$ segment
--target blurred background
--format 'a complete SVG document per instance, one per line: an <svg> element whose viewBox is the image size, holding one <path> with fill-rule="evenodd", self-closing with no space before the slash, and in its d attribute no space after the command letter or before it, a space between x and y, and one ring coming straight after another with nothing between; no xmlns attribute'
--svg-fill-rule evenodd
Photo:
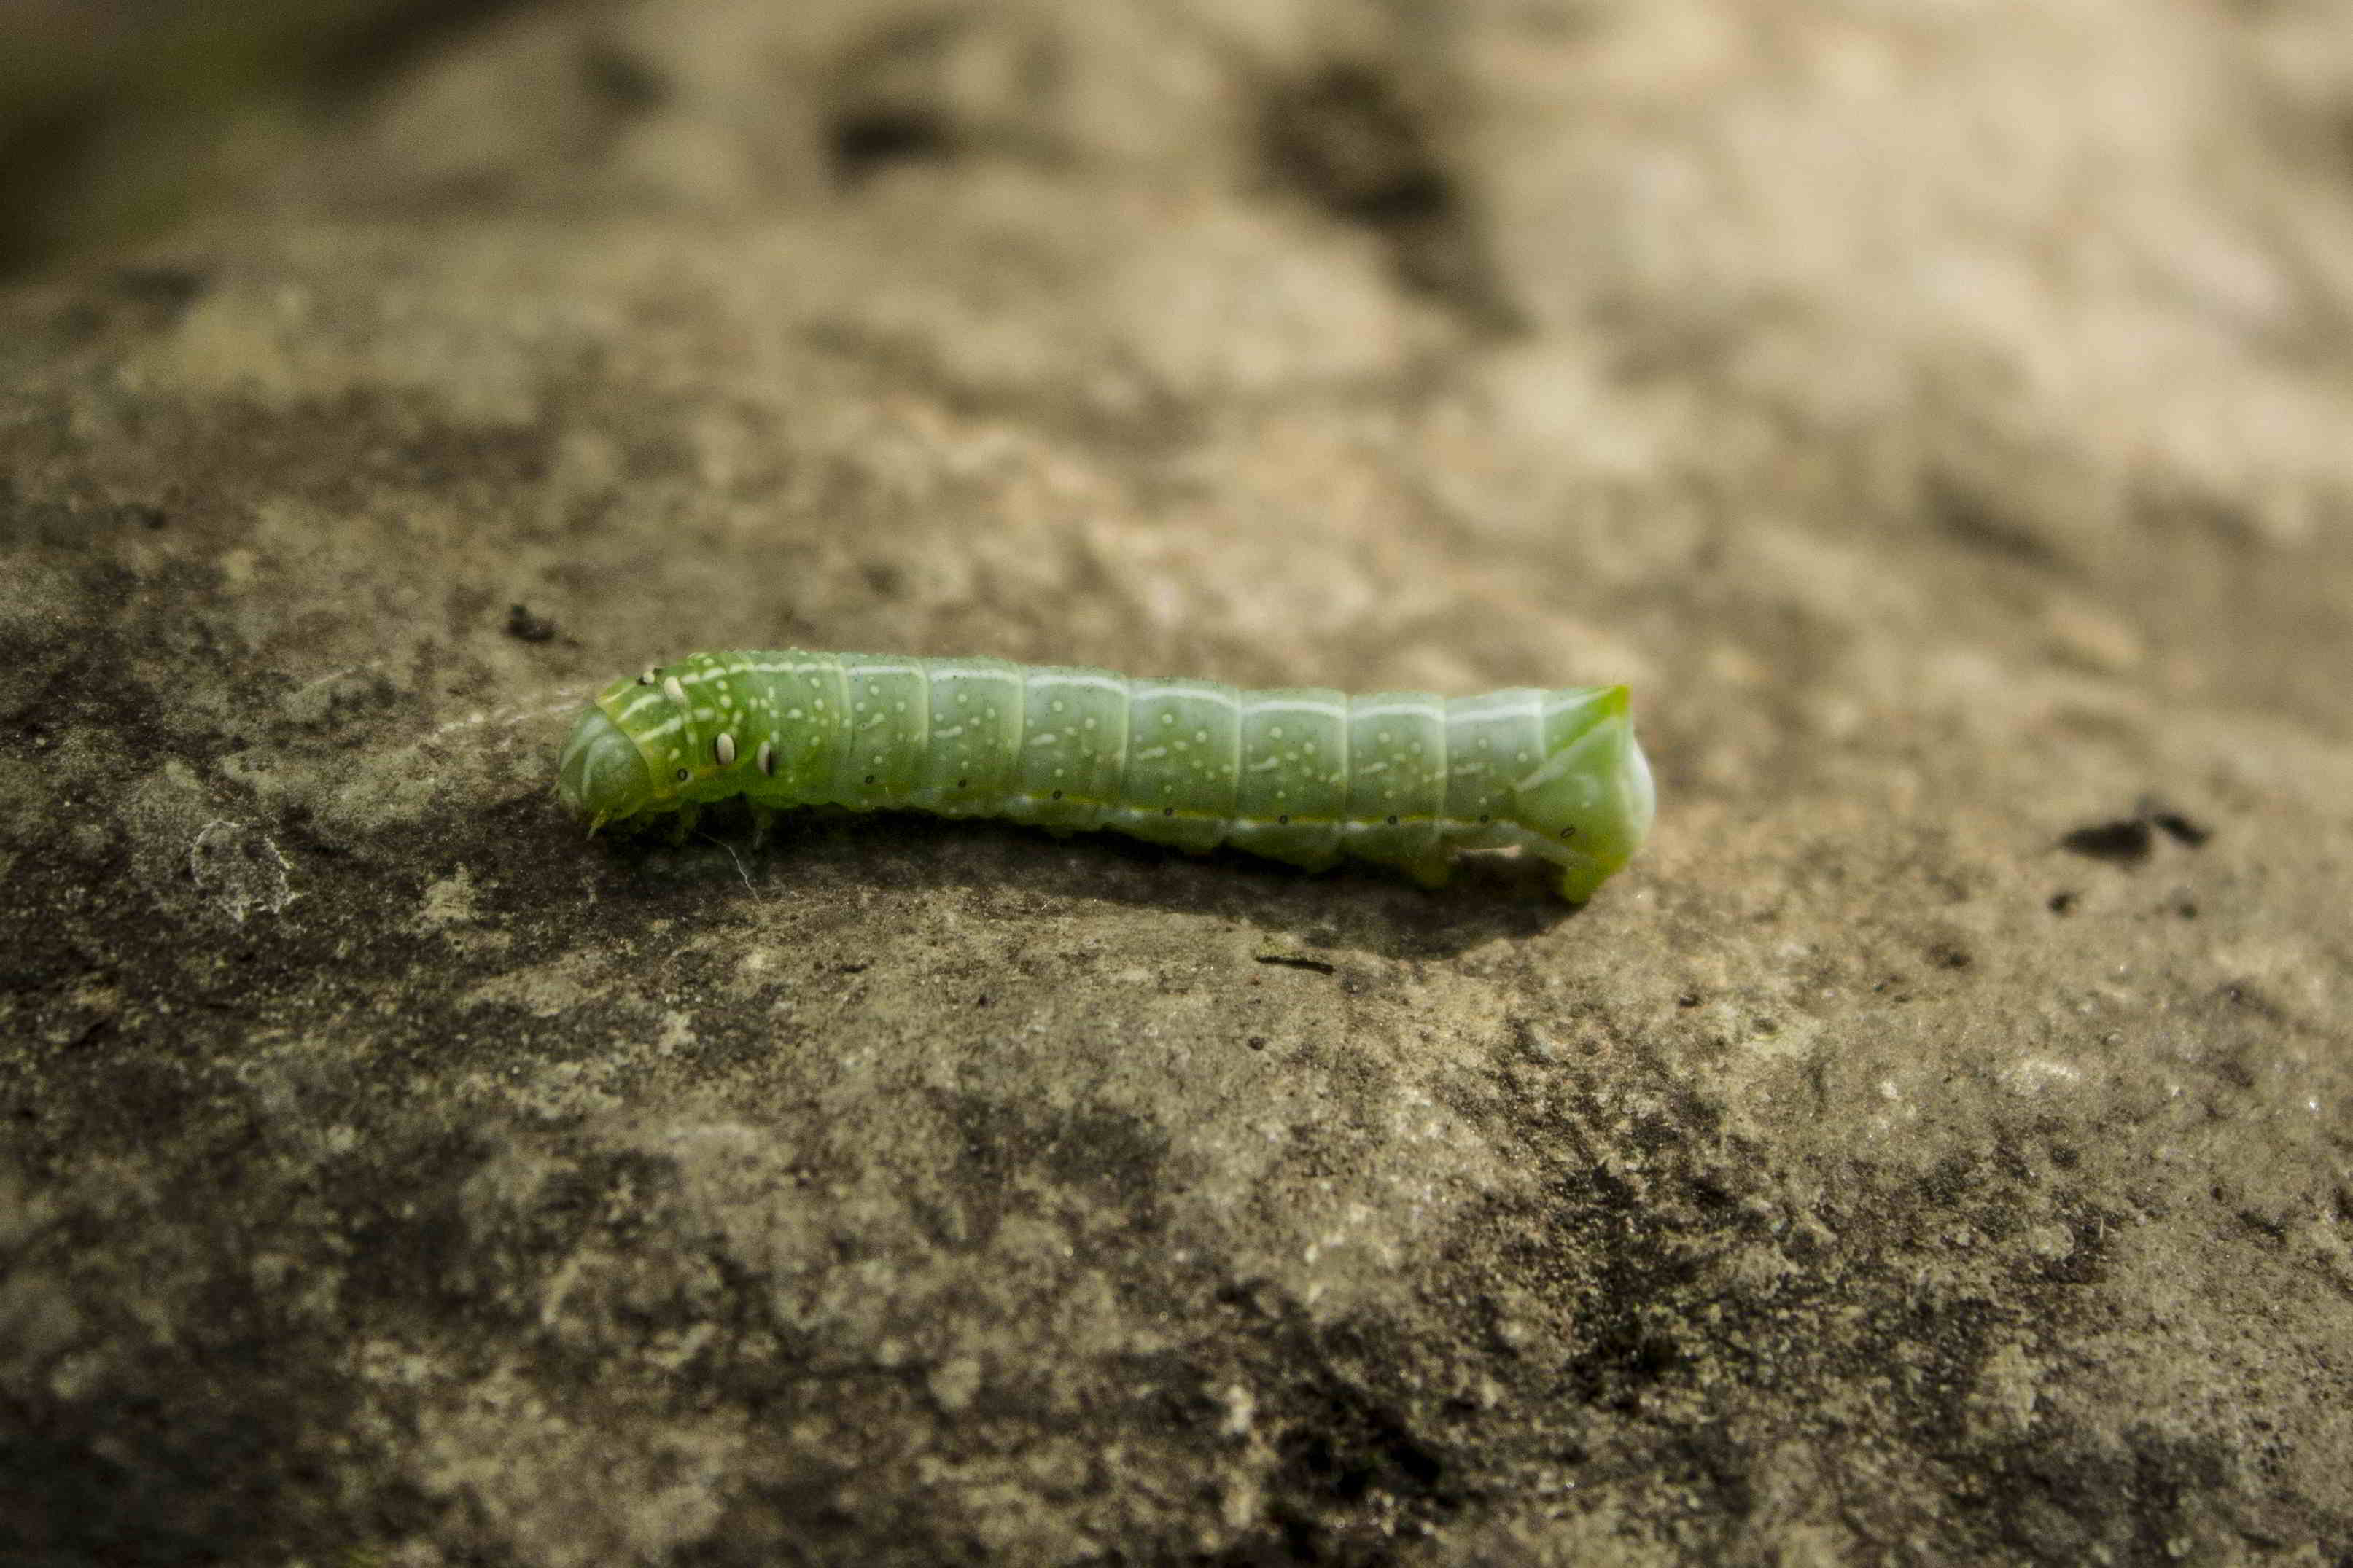
<svg viewBox="0 0 2353 1568"><path fill-rule="evenodd" d="M154 231L253 173L249 160L268 158L270 142L344 112L374 85L443 39L493 18L504 7L489 4L402 4L396 0L264 0L250 5L66 0L9 0L0 6L0 266L15 271Z"/></svg>

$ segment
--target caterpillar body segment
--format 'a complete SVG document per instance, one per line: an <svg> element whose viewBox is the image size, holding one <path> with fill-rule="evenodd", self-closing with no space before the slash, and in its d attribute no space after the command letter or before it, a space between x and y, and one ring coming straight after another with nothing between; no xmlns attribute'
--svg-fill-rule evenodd
<svg viewBox="0 0 2353 1568"><path fill-rule="evenodd" d="M784 650L703 653L614 682L577 721L559 762L559 794L596 828L743 795L760 808L818 805L1003 817L1061 831L1107 829L1197 852L1224 844L1314 870L1346 856L1400 866L1429 886L1446 879L1455 850L1517 847L1558 865L1563 896L1581 902L1629 860L1646 836L1654 808L1651 773L1632 731L1625 687L1506 690L1453 700L1411 691L1354 696L1324 689L1243 689L1202 680L1133 679L1096 668L1019 665L993 658L922 658Z"/></svg>

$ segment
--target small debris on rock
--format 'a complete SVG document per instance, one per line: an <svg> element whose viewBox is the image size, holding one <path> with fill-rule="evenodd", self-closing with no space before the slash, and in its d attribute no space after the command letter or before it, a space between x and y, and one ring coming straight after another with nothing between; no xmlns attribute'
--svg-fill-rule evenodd
<svg viewBox="0 0 2353 1568"><path fill-rule="evenodd" d="M534 615L524 605L519 603L511 605L504 629L506 635L526 643L536 644L548 642L557 635L557 625L554 620Z"/></svg>

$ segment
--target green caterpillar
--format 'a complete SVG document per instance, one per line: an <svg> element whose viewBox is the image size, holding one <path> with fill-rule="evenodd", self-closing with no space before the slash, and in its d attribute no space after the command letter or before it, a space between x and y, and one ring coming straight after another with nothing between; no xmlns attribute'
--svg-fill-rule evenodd
<svg viewBox="0 0 2353 1568"><path fill-rule="evenodd" d="M992 658L919 658L785 650L703 653L614 682L575 722L559 763L558 792L596 830L612 821L677 812L741 794L758 808L818 805L1005 817L1060 831L1106 829L1198 852L1224 844L1315 870L1345 855L1399 866L1428 887L1446 880L1453 850L1515 847L1560 866L1559 892L1580 903L1634 855L1653 819L1652 779L1630 725L1627 688L1519 689L1457 700L1404 691L1354 697L1319 688L1250 691L1195 679L1134 679L1095 668L1024 666Z"/></svg>

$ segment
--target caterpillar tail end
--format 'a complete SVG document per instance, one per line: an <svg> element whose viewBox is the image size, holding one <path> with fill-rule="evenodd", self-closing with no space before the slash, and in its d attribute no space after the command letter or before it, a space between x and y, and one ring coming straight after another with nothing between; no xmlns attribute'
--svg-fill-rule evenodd
<svg viewBox="0 0 2353 1568"><path fill-rule="evenodd" d="M1520 822L1543 834L1552 858L1563 868L1557 886L1561 897L1581 905L1630 862L1649 835L1655 814L1655 788L1649 763L1633 731L1629 689L1618 686L1602 693L1593 706L1594 722L1550 756L1518 786Z"/></svg>

